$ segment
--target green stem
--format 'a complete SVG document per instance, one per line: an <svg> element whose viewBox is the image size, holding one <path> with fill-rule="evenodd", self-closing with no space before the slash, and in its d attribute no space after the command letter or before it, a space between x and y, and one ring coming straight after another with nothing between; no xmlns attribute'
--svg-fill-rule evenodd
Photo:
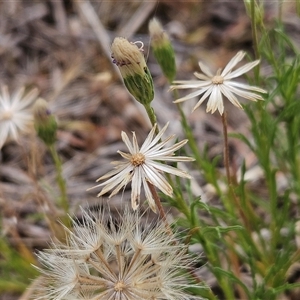
<svg viewBox="0 0 300 300"><path fill-rule="evenodd" d="M282 20L282 9L283 3L282 2L284 1L280 0L279 1L277 8L278 6L278 20L281 24Z"/></svg>
<svg viewBox="0 0 300 300"><path fill-rule="evenodd" d="M255 10L256 0L251 0L251 7L250 5L251 11L251 20L252 32L253 44L255 56L256 59L259 59L259 53L258 40L256 22Z"/></svg>
<svg viewBox="0 0 300 300"><path fill-rule="evenodd" d="M66 214L69 213L69 205L67 197L67 194L66 183L62 175L62 164L57 152L54 146L54 144L48 146L54 162L55 163L56 173L56 180L60 190L61 194L60 198L59 199L59 206L64 210Z"/></svg>
<svg viewBox="0 0 300 300"><path fill-rule="evenodd" d="M145 104L144 107L145 108L150 121L153 127L156 123L157 124L157 121L155 113L152 107L150 106L152 105ZM155 133L157 134L159 133L159 129L157 125L156 129Z"/></svg>

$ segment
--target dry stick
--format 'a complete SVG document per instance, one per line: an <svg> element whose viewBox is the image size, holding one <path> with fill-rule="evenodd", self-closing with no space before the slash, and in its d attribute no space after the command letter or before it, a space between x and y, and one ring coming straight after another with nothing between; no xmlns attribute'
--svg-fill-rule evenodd
<svg viewBox="0 0 300 300"><path fill-rule="evenodd" d="M74 1L80 9L82 13L82 14L93 30L105 54L109 61L111 61L111 52L110 47L111 41L109 36L105 28L101 22L93 7L89 1L87 0L83 1L79 0Z"/></svg>
<svg viewBox="0 0 300 300"><path fill-rule="evenodd" d="M131 17L126 24L122 24L122 28L118 31L118 35L121 36L125 36L128 38L126 39L131 39L133 36L149 17L153 10L157 4L157 2L155 1L145 1L141 3L139 7L134 13Z"/></svg>

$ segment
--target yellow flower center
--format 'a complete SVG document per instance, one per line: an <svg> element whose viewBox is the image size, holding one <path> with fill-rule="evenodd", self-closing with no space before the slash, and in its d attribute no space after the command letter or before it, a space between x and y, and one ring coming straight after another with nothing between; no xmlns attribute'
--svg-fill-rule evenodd
<svg viewBox="0 0 300 300"><path fill-rule="evenodd" d="M0 114L0 119L4 121L12 119L13 115L12 111L4 111L4 112Z"/></svg>
<svg viewBox="0 0 300 300"><path fill-rule="evenodd" d="M224 78L220 75L217 75L212 78L212 83L216 85L222 84L224 82Z"/></svg>
<svg viewBox="0 0 300 300"><path fill-rule="evenodd" d="M120 281L116 283L114 287L115 291L119 292L124 290L126 288L126 284L125 286L124 282Z"/></svg>
<svg viewBox="0 0 300 300"><path fill-rule="evenodd" d="M138 153L133 155L132 154L131 160L130 160L133 166L137 167L138 166L142 165L145 161L145 157L142 153Z"/></svg>

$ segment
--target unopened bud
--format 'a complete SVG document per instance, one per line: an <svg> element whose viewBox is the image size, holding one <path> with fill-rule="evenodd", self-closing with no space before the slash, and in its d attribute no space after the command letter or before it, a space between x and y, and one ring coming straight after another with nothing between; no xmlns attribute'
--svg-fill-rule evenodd
<svg viewBox="0 0 300 300"><path fill-rule="evenodd" d="M48 103L43 99L39 98L35 103L33 107L34 121L34 125L37 133L39 137L43 140L46 145L51 145L55 143L56 139L57 123L54 116L51 113L48 107Z"/></svg>
<svg viewBox="0 0 300 300"><path fill-rule="evenodd" d="M174 79L176 74L176 67L174 50L168 36L164 31L159 21L155 18L149 22L149 29L151 40L151 44L154 55L162 70L164 74L171 83Z"/></svg>
<svg viewBox="0 0 300 300"><path fill-rule="evenodd" d="M147 105L153 100L154 96L153 80L149 70L146 64L145 59L143 53L143 43L141 42L130 43L126 38L116 37L111 47L112 53L113 62L117 65L120 71L124 81L124 83L129 92L133 95L135 99L144 105ZM140 48L136 45L141 44Z"/></svg>

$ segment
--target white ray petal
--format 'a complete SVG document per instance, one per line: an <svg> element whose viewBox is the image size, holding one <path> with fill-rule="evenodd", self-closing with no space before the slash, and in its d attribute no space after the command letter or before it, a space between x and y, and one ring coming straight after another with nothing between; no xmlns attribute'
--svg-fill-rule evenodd
<svg viewBox="0 0 300 300"><path fill-rule="evenodd" d="M140 150L140 151L144 153L145 149L148 149L150 146L153 139L154 138L157 125L158 124L155 124L149 133Z"/></svg>
<svg viewBox="0 0 300 300"><path fill-rule="evenodd" d="M213 75L210 70L204 63L200 62L198 63L200 68L205 75L210 78L214 76Z"/></svg>
<svg viewBox="0 0 300 300"><path fill-rule="evenodd" d="M157 187L165 194L169 196L171 196L173 192L173 190L171 186L163 176L154 168L150 165L149 164L147 165L143 165L143 168L146 175L146 179L151 183Z"/></svg>
<svg viewBox="0 0 300 300"><path fill-rule="evenodd" d="M211 93L213 88L213 86L210 86L209 89L206 90L204 94L197 103L194 107L192 111L195 111L207 98Z"/></svg>
<svg viewBox="0 0 300 300"><path fill-rule="evenodd" d="M246 53L243 51L239 51L229 62L221 73L222 78L223 77L227 76L228 73L242 60Z"/></svg>
<svg viewBox="0 0 300 300"><path fill-rule="evenodd" d="M230 73L225 76L224 75L225 80L230 80L230 79L238 77L247 72L253 68L261 62L258 60L256 60L256 61L248 63L245 65Z"/></svg>
<svg viewBox="0 0 300 300"><path fill-rule="evenodd" d="M166 130L169 124L169 122L167 122L167 123L160 131L156 136L151 142L150 144L149 142L148 149L152 147L159 141ZM142 152L144 153L147 149L144 149L146 148L142 146L141 151ZM155 131L155 128L154 129Z"/></svg>
<svg viewBox="0 0 300 300"><path fill-rule="evenodd" d="M156 168L154 169L160 170L167 173L172 174L177 176L191 179L191 176L186 172L178 169L174 167L157 162L153 161L151 161L147 163L148 168L150 166Z"/></svg>
<svg viewBox="0 0 300 300"><path fill-rule="evenodd" d="M130 153L133 154L134 152L134 148L130 140L129 139L127 134L123 131L121 133L121 137L123 141L127 147Z"/></svg>
<svg viewBox="0 0 300 300"><path fill-rule="evenodd" d="M209 86L200 90L198 90L189 94L186 96L178 99L172 102L175 103L179 103L187 100L192 99L198 96L199 96L204 93L208 90L210 90L211 86Z"/></svg>
<svg viewBox="0 0 300 300"><path fill-rule="evenodd" d="M142 167L137 167L135 170L135 171L132 178L132 183L131 188L132 186L131 197L131 203L133 210L136 210L138 207L140 202L141 186L142 182L142 178L144 178Z"/></svg>

